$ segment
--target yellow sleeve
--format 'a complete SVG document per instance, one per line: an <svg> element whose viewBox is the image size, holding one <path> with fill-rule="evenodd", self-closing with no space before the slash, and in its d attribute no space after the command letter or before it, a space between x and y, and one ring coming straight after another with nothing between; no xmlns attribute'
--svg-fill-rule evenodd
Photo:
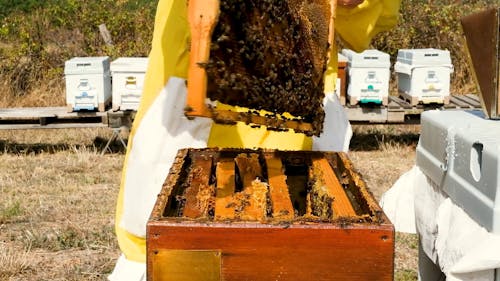
<svg viewBox="0 0 500 281"><path fill-rule="evenodd" d="M337 9L337 15L335 25L337 35L350 46L349 47L358 52L368 48L373 37L380 32L389 30L396 25L399 12L400 0L366 0L355 8L348 8L340 6Z"/></svg>

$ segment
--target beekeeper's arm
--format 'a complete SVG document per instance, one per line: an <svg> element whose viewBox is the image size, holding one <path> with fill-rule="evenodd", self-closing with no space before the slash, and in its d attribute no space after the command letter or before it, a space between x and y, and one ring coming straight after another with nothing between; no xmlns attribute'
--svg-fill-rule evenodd
<svg viewBox="0 0 500 281"><path fill-rule="evenodd" d="M213 123L205 118L185 119L183 112L186 91L185 87L188 65L189 35L186 0L160 0L157 9L152 45L142 98L129 139L116 211L115 227L119 245L123 254L118 261L115 269L109 279L114 280L136 281L145 279L146 246L145 248L146 225L148 217L178 149L186 147L206 147ZM344 40L357 50L367 47L372 35L395 22L399 0L365 0L359 6L349 9L338 6L336 25L337 31ZM328 69L330 75L336 76L337 60L337 49L332 47L332 54ZM214 140L214 144L220 143L220 140ZM223 138L228 139L227 134Z"/></svg>

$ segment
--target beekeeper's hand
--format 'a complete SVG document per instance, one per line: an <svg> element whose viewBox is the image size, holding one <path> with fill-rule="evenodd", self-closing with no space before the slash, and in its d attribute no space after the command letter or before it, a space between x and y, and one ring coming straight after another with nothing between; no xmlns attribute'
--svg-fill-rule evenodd
<svg viewBox="0 0 500 281"><path fill-rule="evenodd" d="M364 0L338 0L336 4L340 6L351 7L353 8L360 4L364 2Z"/></svg>

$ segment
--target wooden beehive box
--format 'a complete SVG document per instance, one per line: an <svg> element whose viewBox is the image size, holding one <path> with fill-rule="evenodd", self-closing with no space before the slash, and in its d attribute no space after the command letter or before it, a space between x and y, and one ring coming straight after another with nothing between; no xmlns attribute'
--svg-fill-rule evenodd
<svg viewBox="0 0 500 281"><path fill-rule="evenodd" d="M278 130L291 129L311 135L320 135L324 118L324 112L322 106L323 94L323 75L326 69L329 45L333 42L334 18L336 0L285 0L281 1L257 0L252 1L236 0L188 0L188 10L191 35L190 64L188 74L188 93L186 109L186 116L210 116L217 122L228 123L238 121L255 124L265 125L269 128ZM249 109L242 111L219 110L213 103L207 106L206 99Z"/></svg>
<svg viewBox="0 0 500 281"><path fill-rule="evenodd" d="M161 191L147 226L147 264L148 280L386 280L393 280L394 240L394 228L374 199L344 153L302 152L290 152L271 150L207 149L186 149L180 150Z"/></svg>

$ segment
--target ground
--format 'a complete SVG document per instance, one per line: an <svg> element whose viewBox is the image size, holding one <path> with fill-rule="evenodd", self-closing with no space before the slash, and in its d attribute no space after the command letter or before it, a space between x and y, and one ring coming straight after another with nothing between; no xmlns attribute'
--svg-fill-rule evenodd
<svg viewBox="0 0 500 281"><path fill-rule="evenodd" d="M123 149L117 145L113 147L114 152L101 155L100 151L111 134L109 129L70 129L62 130L0 131L0 280L104 280L111 271L119 254L114 232L114 212L124 157ZM349 155L355 167L362 175L377 200L402 174L411 168L415 161L415 147L418 140L419 126L370 126L354 126L354 134ZM415 235L397 233L396 238L395 280L416 280L417 256L417 239Z"/></svg>

